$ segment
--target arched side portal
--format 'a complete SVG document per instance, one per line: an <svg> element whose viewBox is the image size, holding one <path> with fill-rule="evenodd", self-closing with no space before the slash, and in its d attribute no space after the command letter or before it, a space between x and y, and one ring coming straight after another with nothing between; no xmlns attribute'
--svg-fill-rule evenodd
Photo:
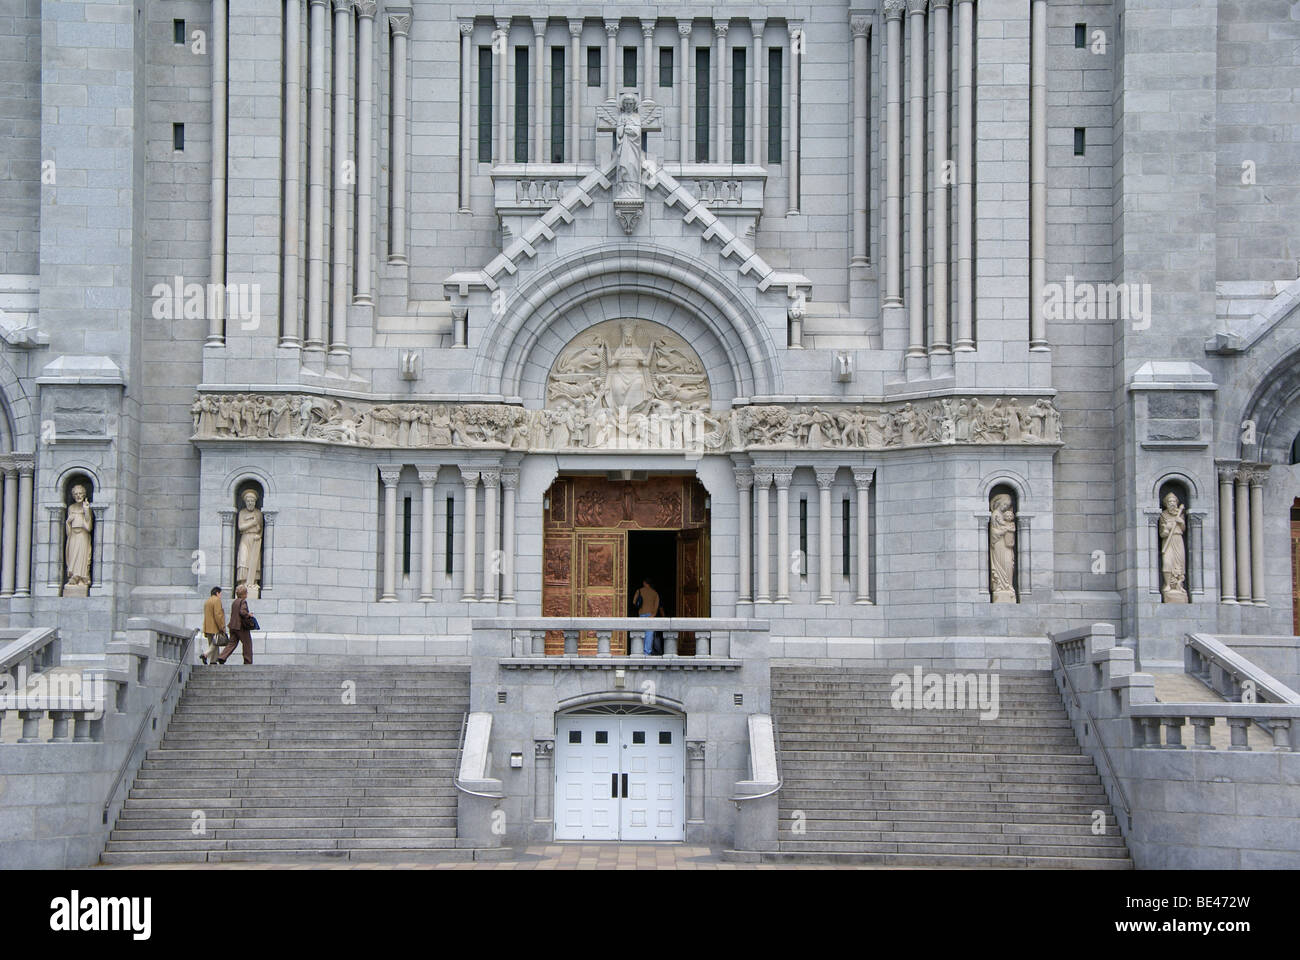
<svg viewBox="0 0 1300 960"><path fill-rule="evenodd" d="M709 373L715 396L749 396L781 393L781 378L775 343L766 320L748 295L722 277L704 269L698 261L679 252L652 244L623 245L586 249L550 266L519 286L479 346L474 372L476 392L509 396L529 396L539 391L528 384L545 378L537 372L549 369L558 352L577 330L570 322L558 336L548 332L568 316L583 317L586 304L611 295L639 297L647 305L658 301L673 308L645 318L664 323L695 345L707 364L711 347L718 353Z"/></svg>

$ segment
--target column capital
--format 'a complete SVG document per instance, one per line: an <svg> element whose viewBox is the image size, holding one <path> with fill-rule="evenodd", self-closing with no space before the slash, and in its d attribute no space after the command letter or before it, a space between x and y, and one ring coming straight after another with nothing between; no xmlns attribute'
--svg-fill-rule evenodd
<svg viewBox="0 0 1300 960"><path fill-rule="evenodd" d="M460 467L461 478L463 483L467 489L477 487L480 477L480 470L471 470L464 467Z"/></svg>
<svg viewBox="0 0 1300 960"><path fill-rule="evenodd" d="M803 34L803 20L792 20L787 23L788 34L792 40ZM796 50L796 53L800 51Z"/></svg>
<svg viewBox="0 0 1300 960"><path fill-rule="evenodd" d="M579 38L583 29L583 24L581 20L576 21L578 22L569 22L568 29L570 36L575 39Z"/></svg>
<svg viewBox="0 0 1300 960"><path fill-rule="evenodd" d="M472 20L462 20L458 22L461 35L467 37L471 35L473 31L473 24ZM396 26L394 23L395 17L390 11L390 24L393 24L393 29L396 33ZM406 19L405 29L409 29L409 15Z"/></svg>
<svg viewBox="0 0 1300 960"><path fill-rule="evenodd" d="M335 13L351 12L356 7L356 0L332 0L332 6Z"/></svg>
<svg viewBox="0 0 1300 960"><path fill-rule="evenodd" d="M217 511L219 516L224 524L233 523L236 513L236 511L232 509L223 509Z"/></svg>
<svg viewBox="0 0 1300 960"><path fill-rule="evenodd" d="M511 23L511 19L508 17L497 17L495 20L495 24L498 31L505 32L509 30Z"/></svg>
<svg viewBox="0 0 1300 960"><path fill-rule="evenodd" d="M725 40L726 37L729 30L729 23L714 23L714 31L719 40Z"/></svg>
<svg viewBox="0 0 1300 960"><path fill-rule="evenodd" d="M681 38L685 38L689 37L693 30L693 23L689 21L684 22L680 21L678 23L678 32Z"/></svg>
<svg viewBox="0 0 1300 960"><path fill-rule="evenodd" d="M930 7L932 10L937 9L949 9L951 4L951 0L930 0Z"/></svg>
<svg viewBox="0 0 1300 960"><path fill-rule="evenodd" d="M1253 466L1245 472L1245 478L1247 483L1253 488L1262 487L1267 479L1267 467Z"/></svg>
<svg viewBox="0 0 1300 960"><path fill-rule="evenodd" d="M760 489L766 489L771 486L773 481L774 471L769 468L756 467L753 471L753 475L756 483Z"/></svg>
<svg viewBox="0 0 1300 960"><path fill-rule="evenodd" d="M832 466L816 466L814 469L816 480L819 490L828 490L832 487L838 467Z"/></svg>
<svg viewBox="0 0 1300 960"><path fill-rule="evenodd" d="M1220 466L1217 471L1218 477L1220 483L1232 483L1234 480L1238 471L1238 467L1234 466Z"/></svg>
<svg viewBox="0 0 1300 960"><path fill-rule="evenodd" d="M648 21L642 20L641 23L641 29L643 36L646 40L651 40L656 28L656 21L652 19Z"/></svg>
<svg viewBox="0 0 1300 960"><path fill-rule="evenodd" d="M501 472L500 468L490 467L480 471L480 476L485 487L493 487L500 483L501 476Z"/></svg>
<svg viewBox="0 0 1300 960"><path fill-rule="evenodd" d="M766 19L751 19L750 23L752 32L756 39L760 37L766 26Z"/></svg>
<svg viewBox="0 0 1300 960"><path fill-rule="evenodd" d="M376 13L377 8L377 4L376 0L355 0L355 6L359 17L373 19Z"/></svg>
<svg viewBox="0 0 1300 960"><path fill-rule="evenodd" d="M754 471L747 468L739 468L735 470L735 482L739 491L747 491L752 488L754 481Z"/></svg>
<svg viewBox="0 0 1300 960"><path fill-rule="evenodd" d="M16 464L16 469L19 475L30 477L34 475L35 465L33 461L18 461Z"/></svg>
<svg viewBox="0 0 1300 960"><path fill-rule="evenodd" d="M788 466L782 467L774 467L772 470L772 477L778 489L788 489L791 483L794 470L794 467Z"/></svg>
<svg viewBox="0 0 1300 960"><path fill-rule="evenodd" d="M6 478L11 478L17 476L18 468L14 463L7 463L0 466L0 470L2 470L3 474Z"/></svg>
<svg viewBox="0 0 1300 960"><path fill-rule="evenodd" d="M540 18L533 18L532 23L533 30L535 37L540 40L544 37L547 24L546 17Z"/></svg>
<svg viewBox="0 0 1300 960"><path fill-rule="evenodd" d="M906 4L906 0L884 0L883 5L883 12L886 20L895 19L901 19Z"/></svg>
<svg viewBox="0 0 1300 960"><path fill-rule="evenodd" d="M868 37L870 32L871 18L866 15L854 15L850 17L850 24L851 34L854 39Z"/></svg>
<svg viewBox="0 0 1300 960"><path fill-rule="evenodd" d="M500 479L503 489L513 491L518 489L520 477L520 472L518 468L503 468L500 472Z"/></svg>
<svg viewBox="0 0 1300 960"><path fill-rule="evenodd" d="M866 467L855 467L851 468L852 473L855 484L859 490L864 490L869 489L872 484L874 477L874 468Z"/></svg>
<svg viewBox="0 0 1300 960"><path fill-rule="evenodd" d="M907 0L909 16L916 15L923 15L926 11L930 0Z"/></svg>
<svg viewBox="0 0 1300 960"><path fill-rule="evenodd" d="M613 23L606 22L603 27L608 38L613 39L616 35L619 29L619 23L616 19Z"/></svg>
<svg viewBox="0 0 1300 960"><path fill-rule="evenodd" d="M309 0L309 6L330 6L330 0Z"/></svg>
<svg viewBox="0 0 1300 960"><path fill-rule="evenodd" d="M535 759L551 759L554 749L554 739L539 739L535 741Z"/></svg>
<svg viewBox="0 0 1300 960"><path fill-rule="evenodd" d="M385 487L394 487L398 482L402 469L402 465L387 465L378 467L381 479Z"/></svg>
<svg viewBox="0 0 1300 960"><path fill-rule="evenodd" d="M436 465L423 467L417 467L418 476L422 487L431 487L435 484L438 474L440 468Z"/></svg>

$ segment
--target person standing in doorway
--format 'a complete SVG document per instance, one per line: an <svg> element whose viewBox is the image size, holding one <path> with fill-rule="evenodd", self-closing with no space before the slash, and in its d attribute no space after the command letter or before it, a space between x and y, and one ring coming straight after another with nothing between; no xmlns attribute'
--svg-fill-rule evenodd
<svg viewBox="0 0 1300 960"><path fill-rule="evenodd" d="M639 617L656 617L661 615L662 611L660 597L649 579L643 579L641 588L636 591L633 598L633 606L639 613ZM653 655L653 644L654 630L646 630L644 634L643 648L644 654L648 656Z"/></svg>
<svg viewBox="0 0 1300 960"><path fill-rule="evenodd" d="M219 640L226 640L226 619L222 605L222 588L218 586L211 589L210 596L204 604L203 619L203 631L207 644L206 651L200 656L204 665L217 661L220 649Z"/></svg>
<svg viewBox="0 0 1300 960"><path fill-rule="evenodd" d="M248 587L241 583L236 589L235 598L232 604L229 622L230 641L222 651L217 663L224 664L237 645L241 646L244 664L253 664L251 631L255 624L247 604Z"/></svg>

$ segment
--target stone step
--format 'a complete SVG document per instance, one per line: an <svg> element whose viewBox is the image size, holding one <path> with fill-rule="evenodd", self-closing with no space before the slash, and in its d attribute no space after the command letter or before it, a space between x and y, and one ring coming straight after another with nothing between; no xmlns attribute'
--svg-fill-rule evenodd
<svg viewBox="0 0 1300 960"><path fill-rule="evenodd" d="M983 803L920 801L904 803L893 801L878 801L863 803L853 807L838 804L830 805L819 801L795 805L781 805L779 817L783 824L797 819L809 824L817 823L827 826L847 821L862 824L913 821L935 824L942 823L1014 825L1076 825L1087 821L1090 829L1093 815L1100 808L1107 816L1107 822L1111 823L1109 807L1092 804L1046 803Z"/></svg>
<svg viewBox="0 0 1300 960"><path fill-rule="evenodd" d="M146 760L141 766L141 779L160 779L172 776L179 778L224 776L255 779L275 776L306 778L339 776L343 777L368 776L428 776L434 772L450 774L455 770L455 751L448 751L450 755L440 760L422 764L414 764L408 760L385 761L381 760L291 761L220 760L192 761Z"/></svg>
<svg viewBox="0 0 1300 960"><path fill-rule="evenodd" d="M758 862L778 864L814 863L832 865L872 865L896 868L985 869L1035 869L1068 870L1091 869L1132 870L1133 866L1130 858L1058 857L1046 857L1021 854L1001 856L974 855L967 853L951 855L903 853L851 853L827 851L786 850L783 845L780 850L758 854ZM736 854L737 859L745 858L746 854Z"/></svg>
<svg viewBox="0 0 1300 960"><path fill-rule="evenodd" d="M217 839L198 838L161 840L121 840L111 842L111 852L184 851L221 850L234 852L241 851L283 851L286 846L305 851L390 849L438 849L455 846L455 836L439 837L344 837L322 838L288 838L288 844L283 838Z"/></svg>
<svg viewBox="0 0 1300 960"><path fill-rule="evenodd" d="M268 840L302 841L380 839L404 839L417 841L433 838L455 838L456 830L455 817L448 822L437 825L386 826L375 824L363 824L310 828L287 826L269 822L253 826L215 827L209 820L205 834L197 839L218 842L230 842ZM136 829L115 829L110 834L110 843L123 846L141 842L149 843L181 841L194 836L188 825L180 828Z"/></svg>
<svg viewBox="0 0 1300 960"><path fill-rule="evenodd" d="M968 775L994 774L1024 777L1036 782L1054 780L1061 776L1069 778L1076 774L1087 777L1095 776L1090 767L1060 763L1043 763L1039 764L996 762L949 762L918 760L919 761L852 762L848 765L849 779L873 781L885 777L903 778L923 774L930 775L921 779L943 780L948 779L967 779ZM813 776L823 768L820 761L787 761L783 766L787 779L798 779ZM1066 782L1080 782L1071 778Z"/></svg>
<svg viewBox="0 0 1300 960"><path fill-rule="evenodd" d="M1127 859L1124 847L1101 844L1022 843L1014 842L903 842L885 841L877 842L802 840L778 840L779 849L783 851L799 851L813 853L867 853L937 855L1059 857L1097 859Z"/></svg>
<svg viewBox="0 0 1300 960"><path fill-rule="evenodd" d="M307 785L292 780L288 786L273 785L261 780L255 785L237 784L229 780L178 783L172 780L157 781L147 785L134 785L128 794L132 799L174 799L189 802L196 797L269 800L276 798L376 798L389 803L402 798L438 799L447 796L454 796L454 788L450 780L440 778L434 787L389 784L384 778L374 778L367 787L354 784L337 785L332 778L327 784L316 783Z"/></svg>
<svg viewBox="0 0 1300 960"><path fill-rule="evenodd" d="M288 760L305 759L382 759L386 760L401 759L413 761L439 759L449 747L376 747L359 749L344 747L305 747L272 749L268 747L231 749L218 745L206 747L182 748L157 748L146 751L145 760L175 760L202 761L208 759Z"/></svg>
<svg viewBox="0 0 1300 960"><path fill-rule="evenodd" d="M1108 847L1118 847L1126 851L1124 838L1117 833L1097 835L1091 834L1086 826L1080 828L1080 832L1072 832L1035 825L1037 829L1002 831L976 829L989 824L940 823L935 826L943 829L930 829L919 824L885 822L878 825L858 827L854 826L841 830L809 828L804 835L795 835L791 830L782 830L777 837L781 842L804 841L822 843L881 844L919 844L962 843L1046 846L1085 846L1092 852ZM1080 855L1099 855L1093 852Z"/></svg>
<svg viewBox="0 0 1300 960"><path fill-rule="evenodd" d="M440 802L430 801L407 805L386 805L381 801L372 801L372 805L348 805L342 799L335 805L328 805L325 798L310 799L309 804L291 800L275 806L265 799L252 798L242 807L230 798L206 798L210 803L201 798L190 804L168 799L156 800L130 799L124 805L118 822L129 821L192 823L191 818L194 810L203 810L210 824L214 819L225 820L303 818L319 818L333 820L348 820L369 818L386 819L437 819L456 816L456 798L449 796Z"/></svg>

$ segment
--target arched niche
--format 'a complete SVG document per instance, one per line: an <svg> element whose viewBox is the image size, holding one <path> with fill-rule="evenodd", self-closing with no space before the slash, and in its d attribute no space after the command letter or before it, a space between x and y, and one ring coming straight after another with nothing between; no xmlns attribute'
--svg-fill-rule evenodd
<svg viewBox="0 0 1300 960"><path fill-rule="evenodd" d="M1190 603L1192 566L1189 545L1189 521L1192 504L1190 483L1181 477L1170 477L1161 481L1158 487L1156 508L1160 511L1157 520L1158 557L1157 569L1162 603Z"/></svg>
<svg viewBox="0 0 1300 960"><path fill-rule="evenodd" d="M65 597L87 597L93 583L97 581L95 540L97 522L93 508L95 484L91 475L83 470L73 470L64 475L61 491L64 507L61 595Z"/></svg>
<svg viewBox="0 0 1300 960"><path fill-rule="evenodd" d="M241 584L249 586L249 599L257 599L265 585L265 560L266 548L264 507L265 503L265 489L259 480L248 477L238 481L235 485L234 496L234 565L232 582L236 588Z"/></svg>
<svg viewBox="0 0 1300 960"><path fill-rule="evenodd" d="M989 595L992 603L1018 603L1021 592L1019 587L1021 572L1018 522L1020 499L1018 489L1009 482L997 482L990 488L988 497L990 516L988 530Z"/></svg>

